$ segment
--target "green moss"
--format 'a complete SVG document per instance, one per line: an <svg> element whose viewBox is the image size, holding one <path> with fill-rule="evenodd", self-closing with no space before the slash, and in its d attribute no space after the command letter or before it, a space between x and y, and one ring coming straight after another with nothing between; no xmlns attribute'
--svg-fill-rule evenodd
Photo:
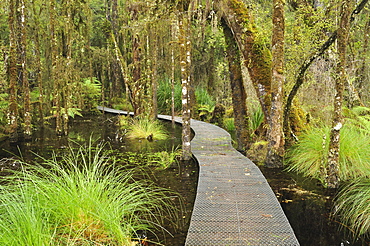
<svg viewBox="0 0 370 246"><path fill-rule="evenodd" d="M258 165L264 165L265 160L266 158L268 147L268 142L266 141L261 140L252 144L249 150L247 151L246 156L252 160L252 161Z"/></svg>
<svg viewBox="0 0 370 246"><path fill-rule="evenodd" d="M243 31L256 33L256 27L252 19L248 9L243 1L237 0L229 0L229 5L236 15L240 22L241 21L243 24L244 22L243 27L247 29Z"/></svg>

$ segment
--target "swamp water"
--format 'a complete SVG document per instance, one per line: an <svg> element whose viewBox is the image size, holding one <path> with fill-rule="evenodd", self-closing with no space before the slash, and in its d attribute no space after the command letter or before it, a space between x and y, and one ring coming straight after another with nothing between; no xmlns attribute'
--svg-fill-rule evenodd
<svg viewBox="0 0 370 246"><path fill-rule="evenodd" d="M279 169L271 169L259 167L265 176L278 199L290 223L301 246L368 246L370 243L367 239L354 239L350 231L335 218L331 215L333 210L333 205L332 200L334 194L328 194L328 191L322 187L318 181L302 176L299 174L283 171Z"/></svg>
<svg viewBox="0 0 370 246"><path fill-rule="evenodd" d="M146 160L147 153L159 152L166 150L170 151L181 146L181 127L177 125L173 128L170 122L163 121L171 137L167 140L157 141L150 142L146 140L128 140L123 137L124 131L119 130L116 124L117 116L108 114L100 116L93 116L77 117L71 121L68 137L57 137L52 126L34 132L33 136L31 141L23 142L17 145L10 145L8 141L0 142L0 172L5 168L9 168L18 169L20 164L11 160L20 155L26 161L31 161L38 155L45 158L49 158L53 152L59 154L67 150L73 142L84 145L89 143L90 138L97 141L106 143L111 155L115 157L119 163L124 164L131 158L130 165L136 164L139 165ZM143 171L143 175L146 179L150 178L157 186L163 187L180 194L182 201L182 210L179 214L179 221L177 221L177 229L167 224L163 226L168 232L160 229L156 231L156 235L161 243L168 246L171 245L177 246L184 245L195 198L198 176L198 171L197 164L193 161L190 162L180 162L167 169L162 170L147 166L141 167ZM148 233L148 239L156 237Z"/></svg>

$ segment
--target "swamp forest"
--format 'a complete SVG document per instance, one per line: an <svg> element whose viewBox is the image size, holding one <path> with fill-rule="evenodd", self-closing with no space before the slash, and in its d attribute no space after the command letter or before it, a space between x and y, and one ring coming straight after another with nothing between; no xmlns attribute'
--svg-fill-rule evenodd
<svg viewBox="0 0 370 246"><path fill-rule="evenodd" d="M302 245L370 245L370 6L367 0L70 0L1 0L0 5L0 166L0 245L153 245L166 245L160 237L153 236L144 242L141 231L168 230L162 226L188 216L190 201L195 193L187 198L178 190L196 190L196 179L188 180L197 173L197 168L189 169L192 157L190 140L192 136L190 118L205 121L226 129L232 135L235 148L260 166L286 212L296 233L304 234L311 230L320 233L327 225L320 224L320 229L306 228L298 223L300 214L305 207L312 207L307 196L318 197L325 212L307 210L306 214L325 213L326 219L344 233L346 239L334 242L336 236L323 235L329 240L314 241L314 235L297 237ZM167 169L174 170L175 181L169 181L161 188L146 180L145 174ZM165 127L157 119L158 114L182 117L182 129L170 134L176 127L169 124ZM48 142L51 147L34 147L35 161L30 164L22 158L24 148L36 142ZM133 112L133 117L106 116L98 110L98 106ZM137 138L136 147L131 148L142 156L119 155L128 148L123 142ZM122 164L122 159L142 159L154 171L135 163ZM140 135L142 125L155 128ZM306 201L297 211L288 206ZM168 186L174 187L176 179L183 187L174 191ZM46 157L37 150L51 148ZM111 150L113 141L120 144L116 151ZM170 173L162 173L160 178L165 182ZM86 125L100 122L90 131ZM98 131L104 142L93 137ZM73 126L85 122L78 131ZM9 157L9 152L16 153L19 157ZM165 150L156 143L163 143Z"/></svg>

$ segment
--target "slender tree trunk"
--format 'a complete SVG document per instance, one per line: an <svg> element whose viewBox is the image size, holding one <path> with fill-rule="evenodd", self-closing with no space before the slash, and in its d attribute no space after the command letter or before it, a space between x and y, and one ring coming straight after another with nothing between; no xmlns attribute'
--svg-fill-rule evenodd
<svg viewBox="0 0 370 246"><path fill-rule="evenodd" d="M361 66L357 69L356 74L357 74L355 83L355 87L359 92L358 94L361 101L366 92L364 90L364 86L366 82L366 78L365 69L366 68L368 64L370 59L367 55L369 50L370 28L370 13L367 13L367 17L368 21L367 20L364 32L365 34L363 44L362 52L360 58L360 60L362 60Z"/></svg>
<svg viewBox="0 0 370 246"><path fill-rule="evenodd" d="M182 160L190 160L192 155L191 154L191 143L190 145L191 137L191 132L190 123L191 119L190 98L190 68L191 56L190 58L191 51L190 34L189 19L186 14L182 13L179 20L179 34L180 56L181 77L182 85L182 147Z"/></svg>
<svg viewBox="0 0 370 246"><path fill-rule="evenodd" d="M248 126L248 116L246 102L246 92L243 83L240 55L237 44L230 29L222 19L222 25L226 43L226 52L229 66L229 70L230 80L232 92L232 99L234 115L234 122L236 130L237 145L237 149L241 151L245 150L249 141Z"/></svg>
<svg viewBox="0 0 370 246"><path fill-rule="evenodd" d="M40 24L38 16L41 13L37 13L35 4L32 4L33 10L33 20L35 24L34 25L33 31L35 46L35 63L36 79L39 90L39 96L38 94L39 101L38 105L39 123L40 127L44 127L44 91L42 77L42 69L41 54L40 39L39 28Z"/></svg>
<svg viewBox="0 0 370 246"><path fill-rule="evenodd" d="M66 11L65 16L66 20L65 27L65 42L64 46L66 47L65 54L66 54L65 61L64 74L65 78L61 87L62 93L62 97L61 99L63 103L62 122L62 130L64 135L68 135L68 131L69 117L68 112L70 105L70 99L69 95L71 94L70 87L73 80L73 64L72 53L73 37L73 33L72 14L73 2L68 1L67 7L65 5Z"/></svg>
<svg viewBox="0 0 370 246"><path fill-rule="evenodd" d="M284 78L284 36L285 28L284 17L285 19L284 10L284 4L285 0L273 0L273 15L272 19L273 23L272 44L272 71L271 94L271 106L269 124L269 128L267 132L268 146L268 150L265 163L267 167L282 167L283 164L284 150L283 115L284 87L285 76Z"/></svg>
<svg viewBox="0 0 370 246"><path fill-rule="evenodd" d="M140 38L138 33L134 33L133 36L132 59L133 59L132 63L133 67L132 77L133 79L131 89L131 103L133 107L135 117L141 114L142 112L142 106L140 102L140 93L141 95L140 89L141 77L141 51Z"/></svg>
<svg viewBox="0 0 370 246"><path fill-rule="evenodd" d="M31 111L30 94L29 81L28 79L26 47L27 47L26 28L26 16L25 14L26 4L24 0L20 0L19 3L19 9L18 7L19 15L18 13L19 18L20 36L19 42L20 60L19 59L20 67L20 77L22 86L23 96L23 109L24 127L24 131L25 139L30 139L32 134L31 119Z"/></svg>
<svg viewBox="0 0 370 246"><path fill-rule="evenodd" d="M61 60L59 56L58 45L58 39L56 31L56 4L55 0L51 0L49 8L50 29L51 51L51 64L52 62L51 71L51 80L53 84L53 102L55 109L56 131L57 135L63 135L62 126L61 97L61 93L59 73L61 64L60 63Z"/></svg>
<svg viewBox="0 0 370 246"><path fill-rule="evenodd" d="M346 52L348 40L350 24L350 12L351 0L343 0L341 8L341 15L338 32L338 62L336 70L335 85L336 93L334 101L334 113L332 123L332 127L330 135L329 152L328 156L327 177L326 181L328 188L338 188L340 180L339 177L339 164L340 142L340 131L342 127L342 106L343 98L344 84L346 80Z"/></svg>
<svg viewBox="0 0 370 246"><path fill-rule="evenodd" d="M113 67L112 67L114 75L112 88L113 86L113 91L114 97L118 97L118 98L122 96L122 87L120 81L121 81L121 77L119 73L119 65L117 61L113 61ZM119 43L119 36L118 29L119 31L118 24L118 1L116 0L112 0L111 3L111 16L110 14L111 20L112 30L114 34L115 40L116 38L117 43Z"/></svg>
<svg viewBox="0 0 370 246"><path fill-rule="evenodd" d="M158 96L157 94L158 88L158 42L157 37L153 41L153 60L152 64L153 70L151 78L152 83L152 119L155 120L157 119L158 111ZM152 36L156 37L156 35L155 34Z"/></svg>
<svg viewBox="0 0 370 246"><path fill-rule="evenodd" d="M18 132L17 134L18 126L18 111L17 94L18 96L17 87L17 59L16 36L16 26L15 13L16 5L14 0L9 0L9 14L8 18L9 32L10 30L9 37L10 46L9 63L9 106L8 121L10 138L10 142L14 143L18 141Z"/></svg>
<svg viewBox="0 0 370 246"><path fill-rule="evenodd" d="M171 48L171 115L172 125L174 128L175 124L175 54L174 56L175 50L174 41L177 40L178 36L177 34L178 26L178 22L175 17L172 21L171 28L171 34L173 42L172 41Z"/></svg>

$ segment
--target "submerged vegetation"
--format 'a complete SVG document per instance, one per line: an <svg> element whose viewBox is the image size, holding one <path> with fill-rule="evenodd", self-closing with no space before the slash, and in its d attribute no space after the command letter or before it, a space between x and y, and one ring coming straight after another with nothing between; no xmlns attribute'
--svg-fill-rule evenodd
<svg viewBox="0 0 370 246"><path fill-rule="evenodd" d="M131 245L138 237L138 233L143 230L150 231L163 224L165 219L176 224L176 214L173 204L175 197L174 193L145 181L137 181L133 178L134 172L115 165L113 159L107 155L101 146L96 148L91 145L86 148L82 146L77 150L71 149L69 153L61 157L54 156L50 159L44 159L41 164L24 164L20 171L14 171L12 175L3 178L0 193L0 245L92 245Z"/></svg>

